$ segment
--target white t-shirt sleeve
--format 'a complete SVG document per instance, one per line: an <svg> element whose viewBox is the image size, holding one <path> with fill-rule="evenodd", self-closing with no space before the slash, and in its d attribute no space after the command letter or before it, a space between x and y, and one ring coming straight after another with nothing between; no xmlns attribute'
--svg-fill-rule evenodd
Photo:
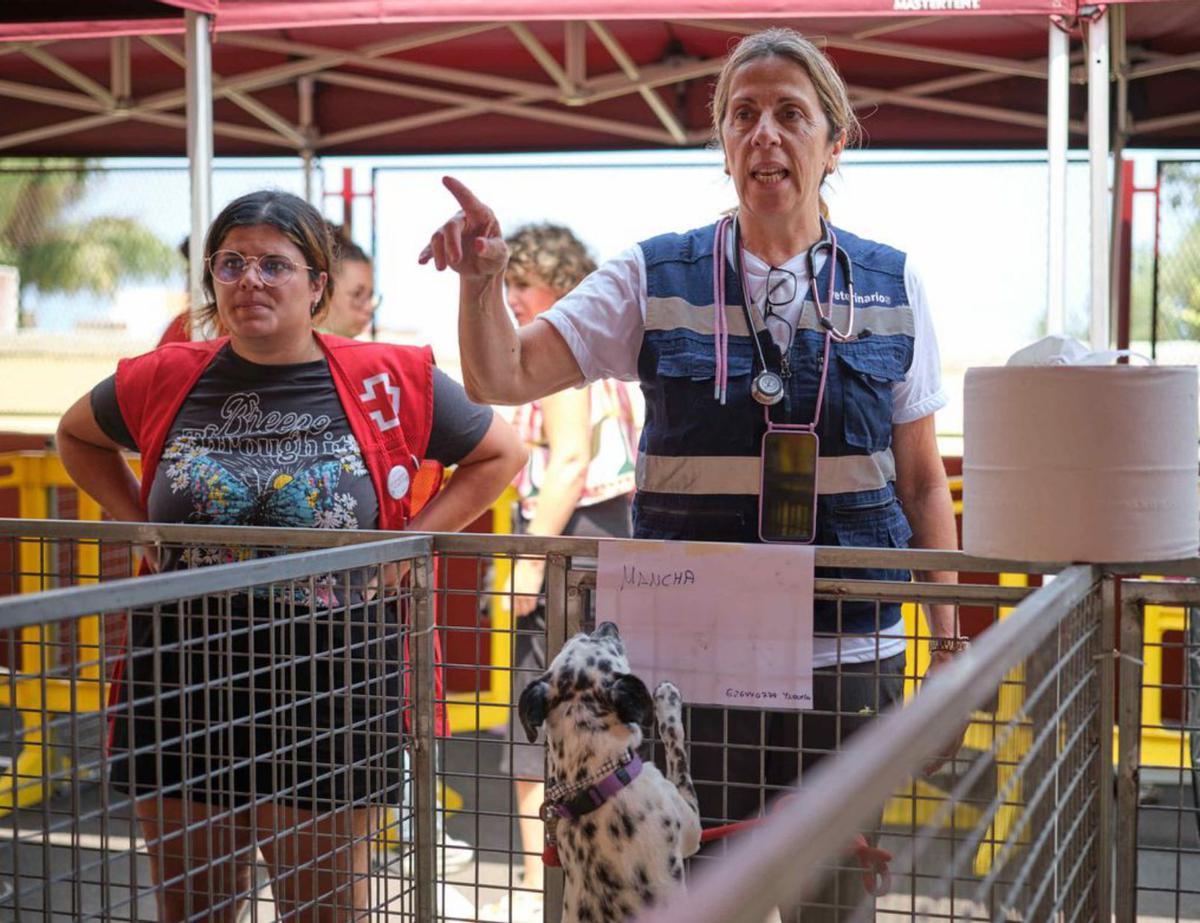
<svg viewBox="0 0 1200 923"><path fill-rule="evenodd" d="M912 363L904 379L893 386L893 423L905 423L920 419L946 406L948 399L942 388L940 356L932 319L923 283L911 259L906 259L905 272L905 283L908 299L914 318L914 354Z"/></svg>
<svg viewBox="0 0 1200 923"><path fill-rule="evenodd" d="M637 365L644 333L646 306L646 293L644 259L640 246L635 245L603 264L539 318L550 323L563 337L574 356L587 383L608 377L633 382L638 379Z"/></svg>

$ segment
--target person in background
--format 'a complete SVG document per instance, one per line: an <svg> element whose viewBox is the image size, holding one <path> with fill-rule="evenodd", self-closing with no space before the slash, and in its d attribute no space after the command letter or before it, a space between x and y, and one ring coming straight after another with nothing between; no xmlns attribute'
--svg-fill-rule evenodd
<svg viewBox="0 0 1200 923"><path fill-rule="evenodd" d="M635 537L662 540L757 542L761 521L778 529L773 540L860 547L954 549L958 545L952 503L935 435L934 412L945 405L935 331L921 278L903 252L830 225L820 190L859 131L846 86L822 51L792 29L772 28L747 36L732 49L715 85L712 124L737 200L737 210L702 228L650 237L605 264L534 322L515 330L505 315L503 289L507 249L497 216L456 179L444 179L461 210L434 232L418 259L459 273L459 339L467 392L479 401L517 405L606 376L641 382L646 408L633 513ZM814 601L813 708L802 712L688 708L689 748L703 822L709 826L756 815L871 718L903 697L906 639L900 604L847 599ZM803 909L803 922L849 919L864 897L859 870L844 868ZM937 670L965 647L953 605L929 606L931 669ZM801 466L769 468L763 439L769 425L805 430L790 445L806 448ZM907 580L906 570L845 568L817 570L817 576L843 580ZM953 573L928 572L922 580L954 583ZM805 484L813 485L804 506L791 498ZM800 907L781 910L784 923L800 918ZM954 754L959 738L931 761Z"/></svg>
<svg viewBox="0 0 1200 923"><path fill-rule="evenodd" d="M305 200L281 191L260 191L231 201L212 223L205 244L204 286L212 301L197 312L196 322L220 325L229 335L212 340L171 344L119 363L117 372L81 397L65 414L57 431L61 458L72 479L118 521L456 532L479 516L512 480L527 456L514 431L488 407L470 403L461 386L435 368L429 348L358 342L318 333L334 283L332 241L322 217ZM131 614L125 672L113 709L109 780L131 796L150 858L160 920L235 919L254 890L255 850L266 858L279 917L320 921L358 919L372 907L370 845L380 833L381 805L401 803L404 638L397 604L376 604L380 573L321 577L259 593L223 594ZM413 478L424 458L458 466L454 478L415 514L410 494ZM172 570L235 560L235 548L189 548L165 554L156 566ZM139 484L120 454L123 448L141 452L144 473ZM211 716L244 716L234 728Z"/></svg>
<svg viewBox="0 0 1200 923"><path fill-rule="evenodd" d="M330 298L329 310L323 322L323 331L353 339L369 330L381 299L374 291L373 267L371 259L361 247L345 236L343 228L330 224L330 230L335 242L334 290Z"/></svg>
<svg viewBox="0 0 1200 923"><path fill-rule="evenodd" d="M600 379L586 388L565 390L519 407L512 423L529 451L529 460L517 480L522 528L528 534L626 538L630 533L630 509L635 476L636 427L631 399L625 383ZM509 258L504 278L508 305L520 326L528 326L596 269L583 244L566 227L542 224L522 226L507 239ZM543 825L538 815L545 795L543 746L526 744L514 710L500 771L514 776L524 863L523 890L482 910L481 919L530 923L542 921ZM546 617L543 600L544 558L521 558L516 562L513 577L513 613L516 623L513 687L514 702L525 685L544 672L546 665Z"/></svg>
<svg viewBox="0 0 1200 923"><path fill-rule="evenodd" d="M156 345L160 346L176 342L189 342L192 338L192 320L190 307L184 307L169 323ZM178 251L181 255L183 261L185 280L185 288L187 284L190 253L189 247L190 237L185 237L178 246Z"/></svg>

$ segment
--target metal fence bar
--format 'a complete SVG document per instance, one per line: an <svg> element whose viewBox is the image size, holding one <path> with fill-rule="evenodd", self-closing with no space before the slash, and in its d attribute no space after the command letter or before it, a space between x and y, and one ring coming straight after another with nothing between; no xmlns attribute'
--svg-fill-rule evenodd
<svg viewBox="0 0 1200 923"><path fill-rule="evenodd" d="M1114 871L1110 852L1113 834L1113 728L1115 724L1115 703L1113 695L1101 696L1096 732L1100 756L1096 763L1094 784L1100 800L1097 833L1102 860L1098 865L1094 882L1094 901L1097 919L1107 921L1113 916L1113 889ZM1110 574L1106 574L1101 583L1101 632L1097 663L1100 674L1100 689L1116 689L1117 652L1116 645L1117 627L1116 622L1118 581Z"/></svg>
<svg viewBox="0 0 1200 923"><path fill-rule="evenodd" d="M73 539L105 542L258 545L307 548L331 547L376 542L386 539L413 537L415 533L362 530L330 530L105 522L0 517L0 538L27 539L46 541ZM921 570L946 570L979 573L1055 574L1067 567L1069 562L1009 561L969 556L959 552L912 549L873 549L822 546L816 549L818 567L870 567ZM436 552L450 554L479 554L496 557L558 553L578 557L596 557L599 540L573 537L454 533L430 533ZM1147 574L1176 577L1200 578L1200 558L1192 559L1105 565L1106 573L1134 577Z"/></svg>
<svg viewBox="0 0 1200 923"><path fill-rule="evenodd" d="M434 645L435 611L431 590L433 585L432 560L428 555L412 568L412 631L409 637L412 678L413 713L410 748L412 754L413 826L416 920L433 920L437 911L436 860L437 841L436 824L436 748L435 649Z"/></svg>
<svg viewBox="0 0 1200 923"><path fill-rule="evenodd" d="M248 586L299 579L313 573L330 572L417 558L430 553L432 542L428 535L408 535L404 537L351 546L299 552L292 554L123 579L92 585L70 587L0 598L0 629L33 626L99 611L105 612L236 590Z"/></svg>
<svg viewBox="0 0 1200 923"><path fill-rule="evenodd" d="M1095 567L1077 566L1064 571L1057 579L1018 605L1008 618L996 624L972 647L934 675L912 703L864 730L850 742L842 755L819 766L806 780L797 795L756 831L755 838L736 848L725 858L720 874L700 879L688 894L643 918L648 923L688 920L697 923L762 920L776 903L795 901L816 876L821 863L828 862L901 782L952 735L968 710L981 705L1012 667L1029 657L1057 628L1065 613L1093 592L1101 574Z"/></svg>
<svg viewBox="0 0 1200 923"><path fill-rule="evenodd" d="M1137 918L1138 840L1138 813L1140 766L1140 735L1143 662L1141 658L1142 644L1142 601L1128 588L1123 588L1121 597L1119 698L1118 721L1119 760L1117 778L1117 822L1114 913L1117 923L1134 923Z"/></svg>
<svg viewBox="0 0 1200 923"><path fill-rule="evenodd" d="M580 629L578 598L576 594L576 606L571 606L568 597L569 559L561 554L553 553L548 556L546 569L547 621L547 666L552 662L567 640ZM544 923L560 923L562 912L565 881L562 868L547 867L544 871Z"/></svg>

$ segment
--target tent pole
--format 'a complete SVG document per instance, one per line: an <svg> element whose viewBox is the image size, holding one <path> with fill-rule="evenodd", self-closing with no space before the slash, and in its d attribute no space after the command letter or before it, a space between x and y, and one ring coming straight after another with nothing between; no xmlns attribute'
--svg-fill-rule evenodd
<svg viewBox="0 0 1200 923"><path fill-rule="evenodd" d="M1090 247L1091 311L1090 340L1094 350L1108 349L1110 344L1110 249L1108 193L1109 175L1109 24L1107 12L1100 12L1087 24L1088 64L1088 130L1090 185Z"/></svg>
<svg viewBox="0 0 1200 923"><path fill-rule="evenodd" d="M298 83L299 105L299 128L305 139L305 145L300 153L302 160L304 180L304 196L307 202L313 203L313 153L312 144L316 133L314 123L314 78L310 74L299 78Z"/></svg>
<svg viewBox="0 0 1200 923"><path fill-rule="evenodd" d="M1051 19L1049 26L1047 142L1048 176L1048 194L1047 335L1065 334L1065 297L1067 277L1065 255L1067 229L1066 218L1067 158L1068 149L1070 57L1070 36Z"/></svg>
<svg viewBox="0 0 1200 923"><path fill-rule="evenodd" d="M1132 172L1125 170L1124 153L1129 138L1128 77L1128 51L1124 5L1114 5L1111 9L1110 42L1113 74L1116 89L1115 130L1112 134L1112 158L1110 218L1111 237L1110 244L1110 289L1112 301L1109 320L1114 330L1117 349L1128 348L1131 328L1131 292L1129 287L1132 239L1128 232L1131 216L1125 212L1128 204L1131 210L1132 190Z"/></svg>
<svg viewBox="0 0 1200 923"><path fill-rule="evenodd" d="M190 303L196 308L205 302L202 285L204 250L204 238L212 217L213 123L213 95L210 33L211 17L187 10L185 31L186 75L187 151L189 165L191 224L189 242L189 281Z"/></svg>

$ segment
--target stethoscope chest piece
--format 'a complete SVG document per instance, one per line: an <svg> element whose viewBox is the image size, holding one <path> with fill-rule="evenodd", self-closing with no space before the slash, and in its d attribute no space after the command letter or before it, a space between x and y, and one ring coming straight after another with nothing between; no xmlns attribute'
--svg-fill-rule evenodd
<svg viewBox="0 0 1200 923"><path fill-rule="evenodd" d="M763 370L754 377L751 384L751 393L754 400L765 406L770 406L779 403L783 396L784 390L784 383L781 375L769 370Z"/></svg>

